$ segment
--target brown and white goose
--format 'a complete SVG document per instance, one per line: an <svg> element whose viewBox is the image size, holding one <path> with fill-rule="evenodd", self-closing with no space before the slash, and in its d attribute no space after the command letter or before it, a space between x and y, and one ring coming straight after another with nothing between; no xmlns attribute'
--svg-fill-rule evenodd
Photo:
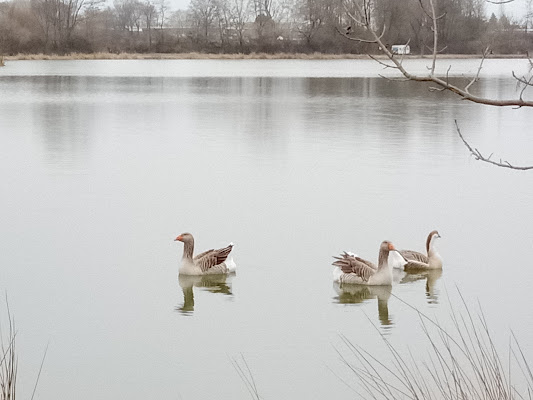
<svg viewBox="0 0 533 400"><path fill-rule="evenodd" d="M191 233L183 233L174 240L184 242L184 248L181 266L180 265L179 272L180 275L195 275L218 274L227 274L235 271L236 266L232 259L228 257L233 247L233 243L231 243L226 247L219 249L214 249L208 250L193 257L194 249L194 239Z"/></svg>
<svg viewBox="0 0 533 400"><path fill-rule="evenodd" d="M407 270L439 269L442 269L443 261L435 247L435 243L436 239L441 237L436 229L429 233L426 242L426 248L427 256L419 252L411 250L401 250L390 260L394 268L399 268Z"/></svg>
<svg viewBox="0 0 533 400"><path fill-rule="evenodd" d="M347 283L367 285L391 285L393 280L393 272L392 267L388 260L390 252L397 252L392 243L388 241L383 241L380 246L377 266L370 261L362 259L356 255L345 252L339 257L333 257L337 260L332 264L336 267L333 273L335 281L342 283Z"/></svg>

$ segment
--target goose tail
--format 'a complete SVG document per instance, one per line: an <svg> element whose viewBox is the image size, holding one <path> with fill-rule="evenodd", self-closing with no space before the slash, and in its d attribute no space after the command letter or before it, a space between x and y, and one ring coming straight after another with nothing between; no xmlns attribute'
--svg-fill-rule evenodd
<svg viewBox="0 0 533 400"><path fill-rule="evenodd" d="M225 262L228 274L229 273L234 273L236 270L236 264L231 256L227 258Z"/></svg>

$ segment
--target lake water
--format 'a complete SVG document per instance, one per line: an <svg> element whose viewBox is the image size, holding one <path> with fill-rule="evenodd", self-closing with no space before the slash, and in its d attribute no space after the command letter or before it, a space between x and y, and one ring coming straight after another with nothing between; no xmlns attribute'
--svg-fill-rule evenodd
<svg viewBox="0 0 533 400"><path fill-rule="evenodd" d="M528 338L533 325L531 286L533 282L533 173L497 168L474 160L458 137L453 121L457 120L466 139L485 154L517 164L533 164L532 109L505 109L467 103L450 94L428 91L428 85L384 79L379 74L394 75L371 61L178 61L12 61L0 70L0 221L0 289L5 291L16 319L20 398L30 398L45 347L49 344L36 399L225 399L250 398L231 360L246 361L264 399L352 399L355 393L338 378L353 384L335 349L345 351L340 334L384 359L391 358L380 340L380 332L399 349L427 349L417 314L402 301L443 322L460 300L457 288L475 311L478 300L504 355L511 327L528 355L533 355L533 345ZM332 283L332 256L349 249L375 262L380 241L388 238L399 248L423 249L427 233L435 228L442 234L437 246L444 260L443 274L399 276L391 291L365 288L341 290ZM186 230L195 235L197 252L233 241L238 274L225 280L180 279L176 276L183 245L172 240ZM499 98L518 96L510 71L524 72L528 62L523 60L487 60L476 92ZM477 60L441 60L441 72L453 65L451 76L462 81L477 70ZM409 61L408 67L423 72L427 61ZM2 304L2 330L5 334L6 310Z"/></svg>

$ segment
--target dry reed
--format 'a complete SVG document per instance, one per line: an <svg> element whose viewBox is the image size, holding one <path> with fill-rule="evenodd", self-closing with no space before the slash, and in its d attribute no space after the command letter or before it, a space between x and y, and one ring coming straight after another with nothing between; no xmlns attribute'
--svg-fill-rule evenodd
<svg viewBox="0 0 533 400"><path fill-rule="evenodd" d="M427 361L421 360L419 351L416 355L409 351L409 356L403 356L382 334L382 339L392 357L392 361L382 361L363 348L354 344L346 336L341 336L348 350L350 358L338 351L342 361L354 374L357 379L359 391L352 387L362 398L383 399L440 399L451 400L462 399L507 400L532 398L533 390L533 373L513 333L505 363L501 357L492 338L484 315L481 309L476 315L472 314L461 294L462 310L456 313L452 308L451 317L453 329L446 330L441 323L428 317L417 310L425 337L430 348ZM513 379L513 369L520 370L521 380L517 384Z"/></svg>
<svg viewBox="0 0 533 400"><path fill-rule="evenodd" d="M8 323L7 339L5 341L3 332L0 329L0 350L1 354L0 363L0 400L15 400L16 390L17 368L18 361L15 349L15 342L16 334L14 316L13 318L10 312L9 305L7 305Z"/></svg>
<svg viewBox="0 0 533 400"><path fill-rule="evenodd" d="M4 332L0 329L0 400L16 400L16 388L18 369L18 358L16 350L15 341L17 334L14 317L11 313L6 295L6 306L8 319L6 336L4 336ZM46 356L48 346L47 346L44 353L30 400L34 398Z"/></svg>
<svg viewBox="0 0 533 400"><path fill-rule="evenodd" d="M256 400L260 400L261 398L258 391L256 383L251 370L243 355L241 353L241 359L239 360L236 358L229 358L234 368L245 385L252 399Z"/></svg>

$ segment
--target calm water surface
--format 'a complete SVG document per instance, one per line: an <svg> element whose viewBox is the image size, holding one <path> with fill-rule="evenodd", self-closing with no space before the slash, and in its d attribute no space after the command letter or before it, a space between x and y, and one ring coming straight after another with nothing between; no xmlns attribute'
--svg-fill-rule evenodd
<svg viewBox="0 0 533 400"><path fill-rule="evenodd" d="M246 398L248 394L230 360L244 355L264 399L349 399L355 393L337 378L352 379L334 349L343 349L340 334L387 359L380 332L401 349L424 347L418 317L403 301L444 322L452 304L458 304L457 286L469 304L480 302L504 354L510 327L515 331L527 354L533 354L529 333L533 327L532 306L533 174L494 168L472 160L455 132L454 119L475 147L518 164L533 164L532 109L502 109L465 103L446 93L429 92L426 85L385 80L377 75L390 72L368 61L183 61L18 61L0 69L0 188L0 243L1 289L6 291L18 328L20 398L29 398L46 344L50 344L36 398L43 399L169 399ZM383 288L340 288L331 282L331 256L348 249L375 261L380 241L388 238L400 248L423 249L426 234L435 228L443 235L438 245L445 262L443 273L397 276L391 293ZM176 278L183 245L172 240L185 230L194 233L198 251L235 242L234 258L238 265L237 275L226 279ZM487 60L477 92L491 97L516 97L516 87L509 73L524 71L528 62L517 60ZM453 62L453 79L461 79L477 70L476 60L442 61L443 72ZM424 72L425 62L412 61L411 68Z"/></svg>

